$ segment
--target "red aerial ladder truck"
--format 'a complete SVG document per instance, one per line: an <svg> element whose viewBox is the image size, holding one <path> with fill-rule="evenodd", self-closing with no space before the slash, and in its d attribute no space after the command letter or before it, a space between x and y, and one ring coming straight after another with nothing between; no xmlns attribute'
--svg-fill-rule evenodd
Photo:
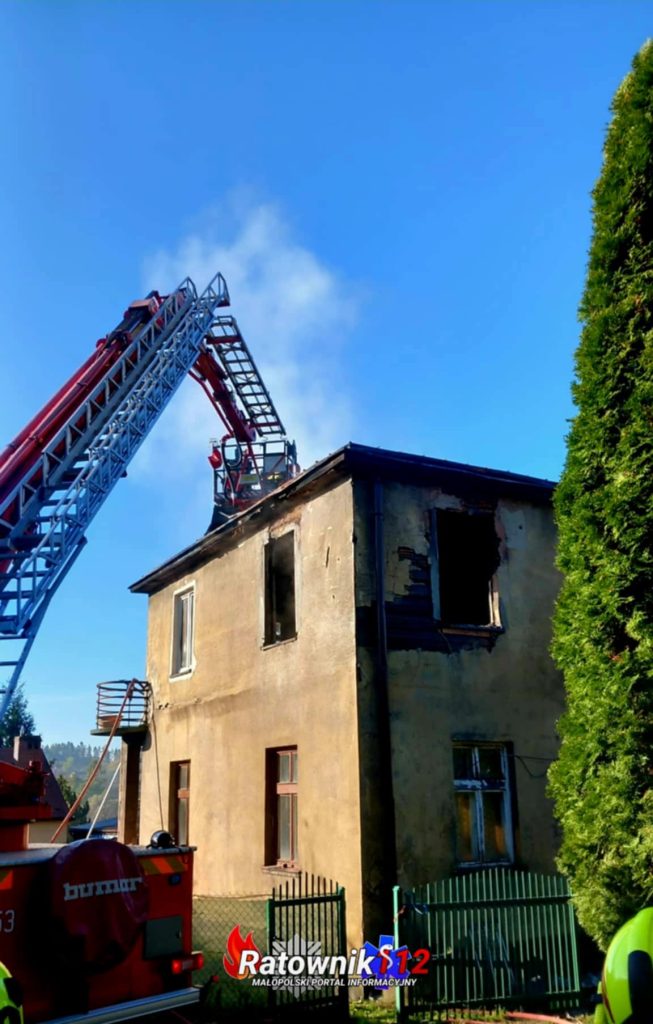
<svg viewBox="0 0 653 1024"><path fill-rule="evenodd" d="M0 455L0 677L5 676L0 712L4 716L50 600L83 547L88 526L187 373L203 387L225 427L224 436L213 444L209 459L214 475L213 527L297 474L296 454L234 318L219 311L230 304L226 283L219 273L200 295L188 277L167 297L154 292L128 306L119 325L98 342L92 355ZM47 816L42 794L40 765L24 769L0 763L0 959L23 987L25 1024L124 1020L158 1010L184 1006L198 999L189 974L199 963L191 948L192 849L185 847L169 848L172 839L164 833L145 849L97 840L37 851L26 849L26 822Z"/></svg>

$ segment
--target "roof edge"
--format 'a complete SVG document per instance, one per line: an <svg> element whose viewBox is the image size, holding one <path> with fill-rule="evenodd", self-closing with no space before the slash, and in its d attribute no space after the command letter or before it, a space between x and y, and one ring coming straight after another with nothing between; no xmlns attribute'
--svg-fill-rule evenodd
<svg viewBox="0 0 653 1024"><path fill-rule="evenodd" d="M415 482L422 482L433 475L454 482L458 478L470 481L474 480L492 491L505 490L532 502L549 503L556 485L554 481L515 473L367 446L351 442L325 457L227 521L197 540L133 583L129 588L132 593L152 593L169 583L169 577L178 569L178 576L187 568L205 560L219 547L221 541L228 538L251 520L260 515L265 508L286 500L328 474L339 472L344 476L356 473L366 476L384 476L390 478L415 478Z"/></svg>

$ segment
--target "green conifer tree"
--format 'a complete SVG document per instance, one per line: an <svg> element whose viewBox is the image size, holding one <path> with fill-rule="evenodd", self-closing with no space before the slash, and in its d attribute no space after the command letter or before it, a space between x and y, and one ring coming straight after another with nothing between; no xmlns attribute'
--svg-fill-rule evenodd
<svg viewBox="0 0 653 1024"><path fill-rule="evenodd" d="M562 742L559 760L551 769L550 786L563 834L559 865L571 880L580 922L604 949L619 925L639 908L653 900L653 44L649 40L634 59L632 69L615 94L605 145L603 169L594 191L594 231L580 316L584 328L576 356L576 380L573 388L577 411L568 439L567 461L555 500L559 534L559 566L565 576L554 623L554 655L565 676L568 709L559 726Z"/></svg>
<svg viewBox="0 0 653 1024"><path fill-rule="evenodd" d="M34 734L36 726L34 718L29 708L27 700L24 694L23 684L19 683L16 689L0 724L0 746L8 747L12 745L16 736Z"/></svg>

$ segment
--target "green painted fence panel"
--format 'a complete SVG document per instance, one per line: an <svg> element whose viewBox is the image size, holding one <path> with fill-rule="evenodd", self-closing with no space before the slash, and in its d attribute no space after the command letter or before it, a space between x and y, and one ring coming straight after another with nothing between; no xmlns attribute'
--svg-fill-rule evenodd
<svg viewBox="0 0 653 1024"><path fill-rule="evenodd" d="M395 888L395 946L407 945L411 952L423 947L431 951L428 974L418 978L414 986L398 988L396 994L398 1014L404 1020L439 1011L461 1008L519 1007L525 1009L575 1009L581 1004L575 921L568 885L564 877L494 868L470 873L404 890Z"/></svg>

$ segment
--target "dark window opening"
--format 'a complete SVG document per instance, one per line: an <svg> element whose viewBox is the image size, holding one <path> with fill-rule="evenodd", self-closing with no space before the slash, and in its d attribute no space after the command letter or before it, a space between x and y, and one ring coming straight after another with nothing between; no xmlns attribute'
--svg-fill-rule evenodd
<svg viewBox="0 0 653 1024"><path fill-rule="evenodd" d="M486 514L472 514L454 511L437 510L435 518L437 537L436 557L438 576L439 609L436 608L436 618L445 623L453 624L488 625L495 621L492 598L492 579L499 565L498 540L494 526L493 516Z"/></svg>
<svg viewBox="0 0 653 1024"><path fill-rule="evenodd" d="M169 818L170 826L169 830L179 845L189 845L189 813L190 761L172 762L170 766L170 809Z"/></svg>
<svg viewBox="0 0 653 1024"><path fill-rule="evenodd" d="M296 867L298 857L298 757L296 748L270 749L266 753L266 811L265 834L265 864L286 867Z"/></svg>
<svg viewBox="0 0 653 1024"><path fill-rule="evenodd" d="M296 637L294 551L294 533L290 532L281 537L269 541L265 548L265 644L272 644Z"/></svg>

